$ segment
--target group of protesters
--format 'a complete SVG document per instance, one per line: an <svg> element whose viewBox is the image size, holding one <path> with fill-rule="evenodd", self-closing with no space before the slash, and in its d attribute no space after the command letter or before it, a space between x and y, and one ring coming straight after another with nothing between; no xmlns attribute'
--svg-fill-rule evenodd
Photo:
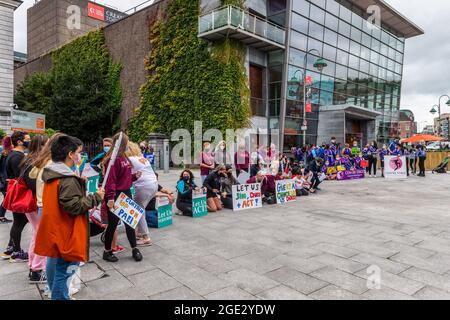
<svg viewBox="0 0 450 320"><path fill-rule="evenodd" d="M362 148L355 142L351 148L347 143L343 149L333 137L328 144L292 149L290 156L277 151L275 145L259 146L252 152L248 151L245 144L240 145L234 155L229 151L225 141L220 141L214 149L208 141L200 155L200 179L196 179L192 171L187 169L182 172L176 186L176 200L173 192L159 185L157 175L154 170L155 153L146 142L132 143L124 133L103 139L103 151L88 162L100 177L99 186L94 193L87 193L87 179L82 175L84 162L83 143L77 138L60 133L50 137L39 135L31 136L24 132L16 131L12 135L3 138L0 162L0 187L5 199L0 211L0 223L12 223L9 240L1 258L10 262L29 262L29 283L47 284L45 293L54 300L70 300L73 293L70 284L81 264L89 261L89 237L102 233L104 242L103 259L111 263L119 262L116 254L125 250L118 242L117 229L121 219L113 212L117 198L123 194L133 199L142 208L150 212L155 211L157 198L165 198L171 203L175 203L182 215L193 216L192 202L194 190L202 190L206 195L208 212L215 212L233 208L233 185L260 183L263 204L276 204L276 181L289 179L295 181L296 195L301 197L317 193L323 180L335 180L336 170L367 170L368 176L376 176L378 158L381 162L382 176L384 175L384 155L406 155L412 161L407 172L416 173L416 157L419 161L420 176L424 176L425 149L422 145L409 149L395 141L378 149L377 143L373 142ZM149 231L152 218L144 215L135 229L124 223L126 235L130 245L132 258L138 263L144 259L138 247L153 245ZM32 229L31 241L27 253L21 246L22 232L29 221ZM12 208L18 207L8 199L20 202L29 201L26 205L30 212L15 212ZM7 210L12 210L13 221L4 217ZM32 193L31 201L26 195ZM16 187L22 185L22 189Z"/></svg>

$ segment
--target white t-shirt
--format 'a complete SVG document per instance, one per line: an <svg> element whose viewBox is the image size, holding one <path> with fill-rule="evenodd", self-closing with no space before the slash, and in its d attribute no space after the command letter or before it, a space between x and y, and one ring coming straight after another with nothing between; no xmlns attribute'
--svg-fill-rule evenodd
<svg viewBox="0 0 450 320"><path fill-rule="evenodd" d="M140 188L145 189L153 189L156 184L157 187L158 182L155 174L153 170L149 161L143 157L130 157L130 160L133 166L132 171L133 175L139 171L142 172L142 176L136 181L134 183L136 189Z"/></svg>

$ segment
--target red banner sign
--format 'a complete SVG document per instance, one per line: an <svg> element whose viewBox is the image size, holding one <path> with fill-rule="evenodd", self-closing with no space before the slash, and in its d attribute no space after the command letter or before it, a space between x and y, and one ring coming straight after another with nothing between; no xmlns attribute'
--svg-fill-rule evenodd
<svg viewBox="0 0 450 320"><path fill-rule="evenodd" d="M306 104L306 113L311 113L312 111L312 106L310 102L309 102L307 103Z"/></svg>
<svg viewBox="0 0 450 320"><path fill-rule="evenodd" d="M105 21L105 8L101 6L89 2L88 5L88 16L95 19L103 21Z"/></svg>

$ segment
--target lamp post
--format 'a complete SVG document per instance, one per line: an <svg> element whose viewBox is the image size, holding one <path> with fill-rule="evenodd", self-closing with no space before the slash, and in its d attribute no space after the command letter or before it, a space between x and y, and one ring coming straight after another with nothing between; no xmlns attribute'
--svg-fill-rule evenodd
<svg viewBox="0 0 450 320"><path fill-rule="evenodd" d="M316 49L312 49L307 52L306 53L304 57L303 74L303 120L305 125L306 121L306 80L307 62L307 58L309 54L313 52L317 52L318 56L322 58L317 59L313 66L321 73L326 66L327 68L327 64L325 60L320 56L322 56L320 52ZM303 127L303 146L306 146L306 136L307 128L304 124ZM298 70L294 73L293 79L292 77L291 81L296 81L295 74L296 76L297 72L301 72L302 71ZM300 86L300 81L299 84Z"/></svg>
<svg viewBox="0 0 450 320"><path fill-rule="evenodd" d="M443 95L439 97L439 104L432 107L432 108L430 111L433 115L436 114L436 110L435 107L438 107L438 133L439 137L441 137L441 133L440 135L441 129L441 101L444 97L449 100L446 103L447 106L450 106L450 96L448 95ZM440 146L442 150L442 142L440 142Z"/></svg>

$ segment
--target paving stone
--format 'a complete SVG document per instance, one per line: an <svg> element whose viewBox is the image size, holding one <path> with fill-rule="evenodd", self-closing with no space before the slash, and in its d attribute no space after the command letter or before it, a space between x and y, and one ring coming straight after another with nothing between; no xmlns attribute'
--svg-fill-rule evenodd
<svg viewBox="0 0 450 320"><path fill-rule="evenodd" d="M350 259L370 266L374 265L379 267L382 270L394 274L398 274L403 271L404 271L411 267L405 264L396 262L376 256L364 253L362 253L357 255L350 258Z"/></svg>
<svg viewBox="0 0 450 320"><path fill-rule="evenodd" d="M366 281L361 278L340 270L336 269L332 267L326 267L312 273L311 276L329 283L333 284L338 287L349 291L356 294L361 294L368 290Z"/></svg>
<svg viewBox="0 0 450 320"><path fill-rule="evenodd" d="M328 253L344 258L348 258L358 254L360 252L357 250L352 249L345 247L336 245L328 243L321 243L315 246L312 248L320 250L324 252Z"/></svg>
<svg viewBox="0 0 450 320"><path fill-rule="evenodd" d="M311 300L311 298L309 298L305 295L284 285L281 285L276 287L260 293L256 296L258 297L265 300Z"/></svg>
<svg viewBox="0 0 450 320"><path fill-rule="evenodd" d="M211 300L258 300L258 298L251 294L246 291L234 286L231 286L220 290L216 292L211 293L205 296L206 299Z"/></svg>
<svg viewBox="0 0 450 320"><path fill-rule="evenodd" d="M399 274L403 277L407 278L433 286L439 289L446 290L444 291L450 292L450 275L446 274L447 275L442 275L425 270L420 269L413 267Z"/></svg>
<svg viewBox="0 0 450 320"><path fill-rule="evenodd" d="M259 254L252 253L247 255L241 256L230 260L231 262L239 265L244 268L260 274L264 274L273 270L280 268L282 265L275 259L270 260L266 257Z"/></svg>
<svg viewBox="0 0 450 320"><path fill-rule="evenodd" d="M371 300L415 300L415 298L409 295L393 290L389 288L385 287L386 288L377 289L373 289L369 290L362 295L365 297Z"/></svg>
<svg viewBox="0 0 450 320"><path fill-rule="evenodd" d="M282 265L295 269L306 274L308 274L322 268L327 265L317 261L312 258L307 259L295 256L292 256L283 254L274 258L274 260Z"/></svg>
<svg viewBox="0 0 450 320"><path fill-rule="evenodd" d="M324 287L330 284L305 274L293 269L286 267L281 268L273 271L266 274L265 275L270 278L292 288L301 293L307 295Z"/></svg>
<svg viewBox="0 0 450 320"><path fill-rule="evenodd" d="M218 276L221 278L231 283L234 283L237 287L242 289L250 293L255 295L261 292L272 288L280 284L279 283L267 277L263 276L251 271L244 269L238 269L223 274Z"/></svg>
<svg viewBox="0 0 450 320"><path fill-rule="evenodd" d="M92 292L92 295L98 297L105 297L113 293L120 292L133 287L133 284L126 278L118 272L114 270L108 270L107 273L108 277L92 281L86 284L89 292Z"/></svg>
<svg viewBox="0 0 450 320"><path fill-rule="evenodd" d="M380 279L380 285L382 290L386 287L394 290L411 296L421 289L425 286L425 284L417 281L406 278L400 275L391 274L391 273L381 270ZM364 270L354 274L366 280L367 280L371 274L373 273L369 274Z"/></svg>
<svg viewBox="0 0 450 320"><path fill-rule="evenodd" d="M203 296L229 286L232 284L229 282L216 276L201 269L197 267L192 267L173 274L172 276L177 280L198 294Z"/></svg>
<svg viewBox="0 0 450 320"><path fill-rule="evenodd" d="M142 273L128 277L135 287L136 287L146 295L149 296L170 290L182 286L182 284L170 276L163 272L158 269Z"/></svg>
<svg viewBox="0 0 450 320"><path fill-rule="evenodd" d="M193 264L199 267L212 274L216 275L240 268L240 266L230 261L215 255L209 255L202 257L196 258L189 260Z"/></svg>
<svg viewBox="0 0 450 320"><path fill-rule="evenodd" d="M25 300L29 301L34 300L42 300L42 299L36 287L33 289L17 292L10 294L6 295L2 295L0 296L0 300Z"/></svg>
<svg viewBox="0 0 450 320"><path fill-rule="evenodd" d="M400 253L390 258L390 260L410 265L418 268L423 269L440 274L443 274L450 270L450 265L441 264L433 263L431 258L426 259L415 256L412 254L408 254Z"/></svg>
<svg viewBox="0 0 450 320"><path fill-rule="evenodd" d="M348 245L349 248L352 248L368 254L378 256L382 258L387 258L399 252L398 250L388 248L385 246L383 241L378 241L372 240L372 242L356 242Z"/></svg>
<svg viewBox="0 0 450 320"><path fill-rule="evenodd" d="M421 290L414 295L415 298L422 300L450 300L450 293L440 289L430 286L426 286Z"/></svg>
<svg viewBox="0 0 450 320"><path fill-rule="evenodd" d="M329 285L309 295L310 298L318 300L365 300L365 298L353 293L333 285Z"/></svg>
<svg viewBox="0 0 450 320"><path fill-rule="evenodd" d="M310 260L314 260L319 262L325 265L332 266L343 271L349 272L350 273L354 273L368 267L368 265L357 262L349 259L345 259L340 257L329 254L321 254L323 255L316 256L311 258Z"/></svg>
<svg viewBox="0 0 450 320"><path fill-rule="evenodd" d="M202 297L194 292L188 288L184 286L183 287L179 287L168 291L153 295L148 298L151 300L180 300L184 301L187 300L203 300L203 297Z"/></svg>

